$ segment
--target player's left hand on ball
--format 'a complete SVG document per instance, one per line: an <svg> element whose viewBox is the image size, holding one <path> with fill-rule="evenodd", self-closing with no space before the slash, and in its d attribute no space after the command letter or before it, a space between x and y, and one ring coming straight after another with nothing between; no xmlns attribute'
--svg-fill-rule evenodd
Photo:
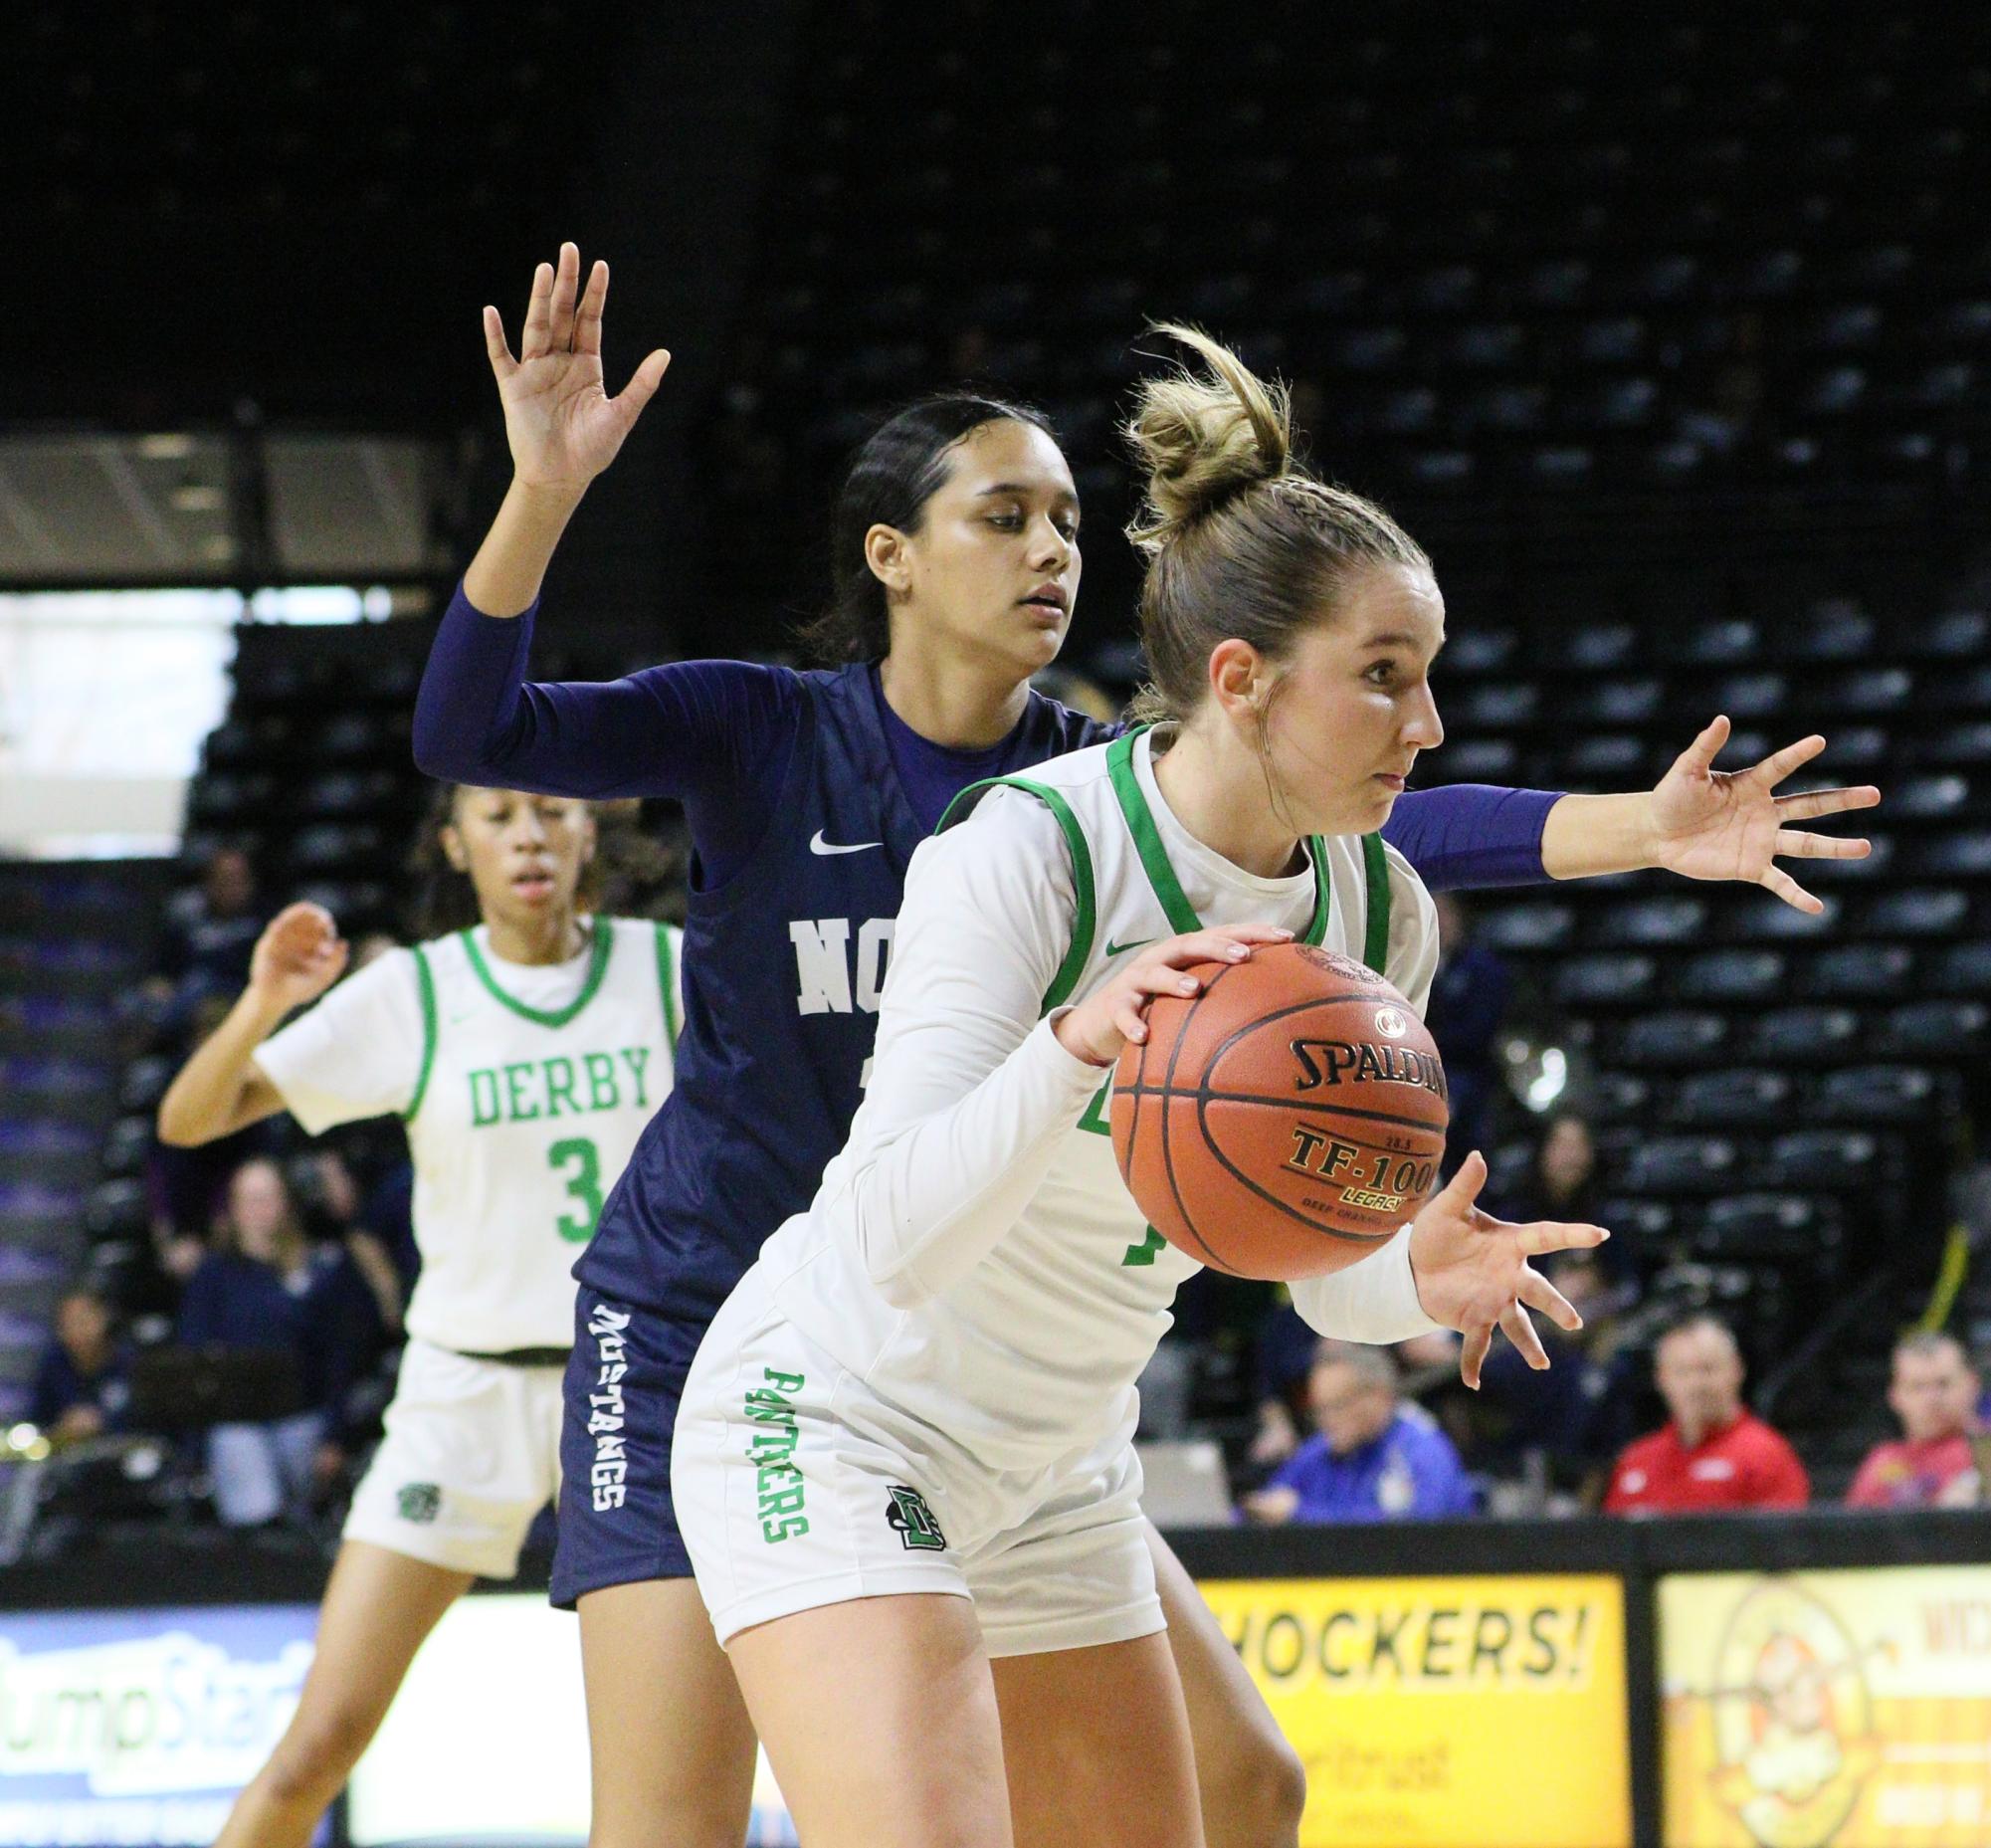
<svg viewBox="0 0 1991 1848"><path fill-rule="evenodd" d="M1212 926L1160 940L1130 957L1109 981L1057 1019L1052 1029L1062 1045L1080 1059L1101 1067L1113 1064L1126 1041L1142 1041L1147 1035L1146 1009L1158 995L1186 999L1198 993L1202 979L1188 972L1198 964L1247 961L1254 946L1291 942L1294 932L1284 927L1250 924Z"/></svg>
<svg viewBox="0 0 1991 1848"><path fill-rule="evenodd" d="M1777 796L1775 787L1826 749L1827 740L1816 733L1782 748L1745 771L1716 771L1714 761L1729 735L1729 719L1717 716L1677 760L1652 793L1652 864L1692 879L1759 883L1793 908L1815 916L1824 904L1775 863L1778 858L1854 859L1867 857L1872 847L1866 839L1833 837L1803 830L1791 824L1878 805L1882 793L1869 784Z"/></svg>
<svg viewBox="0 0 1991 1848"><path fill-rule="evenodd" d="M1476 1205L1489 1170L1482 1154L1473 1151L1447 1186L1425 1204L1414 1219L1410 1255L1418 1298L1427 1315L1464 1335L1460 1359L1461 1378L1476 1390L1495 1326L1503 1330L1531 1367L1545 1370L1550 1363L1526 1310L1534 1307L1571 1334L1582 1328L1582 1318L1554 1286L1532 1268L1527 1260L1561 1250L1592 1248L1608 1240L1609 1233L1599 1226L1548 1221L1517 1224L1498 1219Z"/></svg>

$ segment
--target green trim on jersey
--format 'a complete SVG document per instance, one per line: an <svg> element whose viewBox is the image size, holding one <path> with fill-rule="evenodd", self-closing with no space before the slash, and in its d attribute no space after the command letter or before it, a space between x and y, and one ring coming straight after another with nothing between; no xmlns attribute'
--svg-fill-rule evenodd
<svg viewBox="0 0 1991 1848"><path fill-rule="evenodd" d="M592 927L591 959L580 991L572 1002L560 1010L541 1010L522 1003L498 985L468 928L459 934L468 958L478 979L494 998L516 1015L543 1027L558 1028L570 1023L594 997L606 973L615 935L610 920L597 917Z"/></svg>
<svg viewBox="0 0 1991 1848"><path fill-rule="evenodd" d="M1065 837L1072 860L1077 899L1077 914L1072 941L1043 1000L1040 1018L1066 1002L1074 990L1090 956L1096 921L1095 884L1092 859L1084 831L1069 803L1058 790L1023 778L1008 776L982 780L961 790L947 806L935 828L936 835L964 816L974 806L969 800L998 785L1018 788L1042 801L1054 815Z"/></svg>
<svg viewBox="0 0 1991 1848"><path fill-rule="evenodd" d="M657 961L664 1014L669 1038L674 1047L680 1031L679 1013L676 995L675 960L669 925L660 922L655 924Z"/></svg>
<svg viewBox="0 0 1991 1848"><path fill-rule="evenodd" d="M1112 786L1149 883L1175 933L1186 934L1204 926L1184 894L1132 764L1134 740L1143 726L1123 733L1107 747L1106 762ZM1323 941L1330 915L1331 895L1324 846L1317 837L1307 837L1307 851L1315 886L1315 906L1311 920L1298 940L1315 946ZM1380 973L1380 964L1370 963Z"/></svg>
<svg viewBox="0 0 1991 1848"><path fill-rule="evenodd" d="M412 1121L421 1107L432 1073L438 1045L438 1014L434 977L423 947L418 944L411 949L415 961L424 1038L422 1061L409 1105L402 1114L403 1121Z"/></svg>
<svg viewBox="0 0 1991 1848"><path fill-rule="evenodd" d="M1364 961L1376 974L1385 976L1391 917L1392 891L1384 845L1379 833L1361 837L1366 878L1366 922Z"/></svg>

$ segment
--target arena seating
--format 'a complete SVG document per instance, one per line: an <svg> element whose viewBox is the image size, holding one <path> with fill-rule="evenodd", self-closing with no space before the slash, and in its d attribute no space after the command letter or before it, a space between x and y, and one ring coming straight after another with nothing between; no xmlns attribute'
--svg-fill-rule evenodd
<svg viewBox="0 0 1991 1848"><path fill-rule="evenodd" d="M116 1108L130 990L144 969L165 882L156 868L59 865L0 866L0 1420L17 1414L43 1344L56 1296L88 1251L93 1227L91 1188Z"/></svg>
<svg viewBox="0 0 1991 1848"><path fill-rule="evenodd" d="M1948 1220L1949 1130L1980 1110L1991 1015L1991 597L1967 567L1985 543L1991 259L1980 207L1990 179L1991 17L1917 0L1832 14L1692 0L1599 27L1587 8L1552 0L1518 33L1414 0L1370 21L1288 0L1221 21L1188 0L1156 0L1135 35L1087 6L1025 35L989 0L921 19L923 82L894 91L880 52L904 25L882 0L810 8L757 241L761 255L697 440L703 513L741 653L777 650L786 615L821 598L822 512L843 457L886 405L965 375L1045 404L1072 453L1092 530L1075 657L1121 689L1131 677L1125 478L1112 436L1127 381L1156 362L1147 317L1195 318L1294 382L1296 414L1321 469L1384 497L1436 553L1453 631L1437 682L1450 738L1421 776L1598 790L1648 785L1708 715L1731 716L1735 764L1816 726L1833 739L1819 779L1883 784L1872 858L1809 869L1827 913L1808 920L1759 892L1638 878L1485 898L1479 926L1520 975L1515 1025L1564 1049L1600 1129L1614 1223L1654 1260L1696 1271L1775 1353L1886 1264L1909 1278ZM405 741L423 635L394 625L343 632L245 631L235 703L192 793L190 849L237 840L256 850L271 896L318 896L353 933L400 921L405 843L420 800ZM470 9L443 6L398 47L376 94L333 93L303 65L234 130L263 137L281 176L243 207L249 223L396 224L413 294L473 236L509 250L531 213L493 181L544 116L577 107L576 78L529 56L476 74L477 120L436 78L479 41ZM108 71L35 169L51 217L153 234L204 142L162 144L160 193L119 202L92 163L90 117L125 81ZM163 1069L132 1067L91 1214L112 1241L144 1221L136 1177ZM176 108L217 107L283 17L252 3L199 56L167 60ZM351 122L351 170L284 164L324 110ZM79 63L55 14L32 23L19 71ZM132 13L131 45L160 47L162 12ZM334 37L363 30L363 7L327 16ZM541 658L539 673L626 665Z"/></svg>

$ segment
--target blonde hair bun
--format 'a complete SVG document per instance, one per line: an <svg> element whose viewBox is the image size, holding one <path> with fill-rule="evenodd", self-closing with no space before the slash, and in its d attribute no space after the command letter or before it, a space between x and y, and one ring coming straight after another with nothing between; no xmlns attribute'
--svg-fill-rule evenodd
<svg viewBox="0 0 1991 1848"><path fill-rule="evenodd" d="M1207 376L1184 368L1143 382L1124 434L1146 476L1143 507L1127 535L1139 550L1152 554L1246 488L1287 475L1293 466L1290 399L1284 384L1260 379L1230 350L1200 329L1178 323L1157 323L1149 329L1186 345L1208 366Z"/></svg>

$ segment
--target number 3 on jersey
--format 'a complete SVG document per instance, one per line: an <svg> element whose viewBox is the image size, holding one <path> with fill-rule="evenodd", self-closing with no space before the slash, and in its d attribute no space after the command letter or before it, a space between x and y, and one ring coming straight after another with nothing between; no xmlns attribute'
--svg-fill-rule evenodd
<svg viewBox="0 0 1991 1848"><path fill-rule="evenodd" d="M556 1230L564 1241L585 1244L593 1237L604 1200L600 1184L600 1159L594 1140L576 1135L553 1143L547 1150L548 1165L563 1173L567 1192L579 1203L579 1214L563 1214L556 1222ZM564 1172L572 1163L572 1172Z"/></svg>

